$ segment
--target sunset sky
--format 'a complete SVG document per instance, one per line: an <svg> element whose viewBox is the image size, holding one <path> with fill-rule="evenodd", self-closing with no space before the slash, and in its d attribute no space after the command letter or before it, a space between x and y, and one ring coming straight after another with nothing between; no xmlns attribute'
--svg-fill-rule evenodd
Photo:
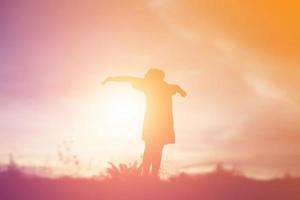
<svg viewBox="0 0 300 200"><path fill-rule="evenodd" d="M70 150L66 155L76 155L80 163L80 174L90 174L103 170L109 162L132 162L140 159L143 149L141 136L144 108L144 96L127 84L112 83L104 87L101 83L105 77L116 75L131 75L143 77L147 70L152 67L164 69L167 82L178 84L187 91L188 97L173 96L176 144L165 147L163 171L176 171L197 172L205 170L218 162L222 162L235 165L250 175L261 177L279 176L287 172L300 176L300 19L299 4L288 1L233 0L223 1L197 0L131 0L107 1L95 0L79 1L73 0L13 1L0 1L0 163L7 163L9 153L13 154L16 161L22 165L41 166L64 169L64 165L58 155L67 146Z"/></svg>

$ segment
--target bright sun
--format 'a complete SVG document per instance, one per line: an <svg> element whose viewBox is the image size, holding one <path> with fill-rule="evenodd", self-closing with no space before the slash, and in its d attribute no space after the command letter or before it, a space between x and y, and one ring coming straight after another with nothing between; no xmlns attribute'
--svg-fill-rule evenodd
<svg viewBox="0 0 300 200"><path fill-rule="evenodd" d="M141 129L143 120L144 110L144 98L142 94L130 88L121 86L117 87L108 87L106 94L108 95L102 101L102 107L101 111L102 115L102 122L105 127L105 131L109 132L111 138L118 138L118 140L127 141L131 139L136 138L141 134Z"/></svg>
<svg viewBox="0 0 300 200"><path fill-rule="evenodd" d="M138 114L139 112L138 105L135 99L127 94L115 94L117 95L112 95L108 102L106 102L107 110L107 116L110 121L118 121L124 123L129 123L133 121L137 120Z"/></svg>

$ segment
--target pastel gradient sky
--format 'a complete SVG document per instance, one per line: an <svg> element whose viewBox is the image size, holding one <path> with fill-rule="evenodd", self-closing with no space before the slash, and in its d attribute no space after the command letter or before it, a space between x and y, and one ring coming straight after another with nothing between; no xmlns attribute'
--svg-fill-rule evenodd
<svg viewBox="0 0 300 200"><path fill-rule="evenodd" d="M131 162L140 158L143 148L141 133L144 107L142 94L135 91L128 85L113 84L103 87L100 82L108 75L131 75L142 76L151 67L159 67L165 71L167 81L181 85L189 93L187 98L174 97L174 114L177 143L169 146L164 151L164 171L200 172L218 161L236 165L250 175L265 177L280 175L286 172L300 176L300 23L299 4L286 1L230 0L226 1L192 0L149 0L107 1L27 0L0 1L0 163L6 163L9 152L13 154L18 163L25 165L65 168L66 166L58 156L64 145L71 149L65 155L76 155L80 162L81 173L93 173L105 168L108 162Z"/></svg>

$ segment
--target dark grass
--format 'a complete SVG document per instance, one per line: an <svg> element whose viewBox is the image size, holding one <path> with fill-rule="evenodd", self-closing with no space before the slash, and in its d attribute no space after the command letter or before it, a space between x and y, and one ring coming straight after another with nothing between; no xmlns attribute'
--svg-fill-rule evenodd
<svg viewBox="0 0 300 200"><path fill-rule="evenodd" d="M300 179L289 177L275 179L266 181L251 179L233 171L227 171L219 168L213 172L200 175L190 175L182 174L171 177L167 180L159 181L148 178L141 177L138 172L133 172L139 168L132 169L134 166L127 170L125 165L122 170L117 166L112 166L108 171L108 176L102 179L92 178L74 178L70 177L52 178L46 178L27 175L16 167L10 167L2 168L0 175L0 200L83 200L106 199L167 199L173 199L192 200L196 199L211 200L300 200Z"/></svg>

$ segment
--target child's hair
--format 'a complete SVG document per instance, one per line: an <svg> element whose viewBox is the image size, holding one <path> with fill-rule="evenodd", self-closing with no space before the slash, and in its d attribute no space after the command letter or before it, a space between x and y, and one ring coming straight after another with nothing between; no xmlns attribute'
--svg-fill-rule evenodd
<svg viewBox="0 0 300 200"><path fill-rule="evenodd" d="M163 80L165 76L165 74L162 70L154 68L149 69L148 71L145 75L145 79L158 80Z"/></svg>

